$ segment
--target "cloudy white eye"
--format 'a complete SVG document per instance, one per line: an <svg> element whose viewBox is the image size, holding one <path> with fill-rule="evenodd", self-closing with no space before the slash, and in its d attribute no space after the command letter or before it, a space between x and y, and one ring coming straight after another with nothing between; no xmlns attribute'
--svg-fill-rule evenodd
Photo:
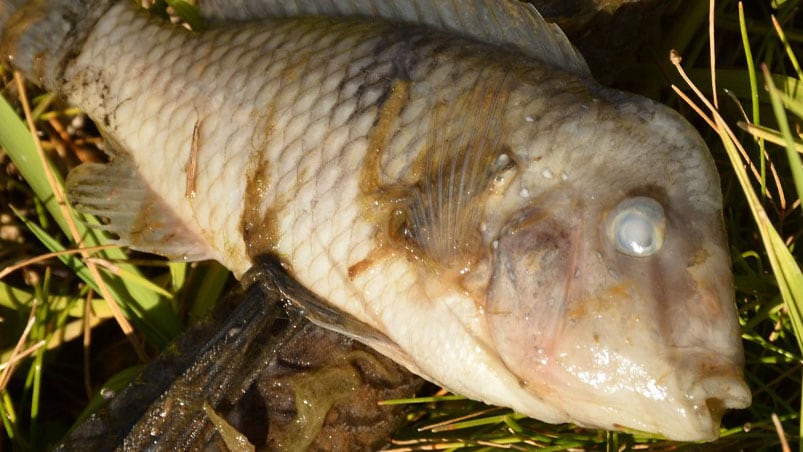
<svg viewBox="0 0 803 452"><path fill-rule="evenodd" d="M609 239L618 251L631 256L640 257L652 255L660 249L664 240L666 221L662 206L652 198L638 196L623 200L609 213L607 223L607 233Z"/></svg>

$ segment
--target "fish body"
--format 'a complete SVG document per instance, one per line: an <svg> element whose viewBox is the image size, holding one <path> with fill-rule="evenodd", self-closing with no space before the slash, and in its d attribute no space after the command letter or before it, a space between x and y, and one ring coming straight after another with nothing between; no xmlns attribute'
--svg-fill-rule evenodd
<svg viewBox="0 0 803 452"><path fill-rule="evenodd" d="M67 179L72 201L83 211L102 215L123 244L183 260L217 259L241 277L261 255L277 255L289 273L341 318L334 322L310 309L313 321L357 338L421 376L468 397L508 407L548 422L572 422L593 428L646 430L681 440L716 439L723 410L748 406L751 394L742 380L742 357L717 172L701 138L678 114L649 100L599 86L560 32L548 26L533 9L515 2L472 1L482 16L444 1L433 21L409 19L430 2L344 2L346 11L327 12L327 2L244 2L292 9L225 21L199 33L162 23L127 2L100 0L93 2L34 2L19 9L5 29L2 50L17 68L86 111L99 125L110 147L110 163L78 166ZM505 19L511 27L536 25L535 44L486 31L468 32L465 24Z"/></svg>

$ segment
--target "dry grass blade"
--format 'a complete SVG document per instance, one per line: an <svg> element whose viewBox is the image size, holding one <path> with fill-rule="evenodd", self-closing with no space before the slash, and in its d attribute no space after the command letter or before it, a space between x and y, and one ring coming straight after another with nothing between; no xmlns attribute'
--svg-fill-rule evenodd
<svg viewBox="0 0 803 452"><path fill-rule="evenodd" d="M4 392L17 365L27 354L23 352L23 348L36 321L36 315L35 317L37 303L35 301L33 308L31 309L29 317L24 330L20 336L10 358L5 367L0 375L0 392ZM41 347L40 343L34 346L35 348Z"/></svg>
<svg viewBox="0 0 803 452"><path fill-rule="evenodd" d="M466 415L440 422L423 426L418 428L419 431L429 430L434 432L445 431L454 429L455 424L482 416L489 413L500 410L498 407L492 407L485 410L470 413Z"/></svg>
<svg viewBox="0 0 803 452"><path fill-rule="evenodd" d="M19 97L27 123L39 157L44 168L47 179L56 198L56 202L62 210L62 214L66 221L73 240L77 243L79 249L85 249L83 239L74 222L74 216L70 209L61 186L57 181L44 154L31 111L27 96L24 82L21 74L15 71L14 77L19 93ZM133 348L143 361L148 359L140 340L135 336L133 328L117 304L100 272L94 264L87 262L87 268L92 275L103 297L107 302L116 320L124 333L131 343ZM85 260L90 257L88 252L82 250L81 255Z"/></svg>
<svg viewBox="0 0 803 452"><path fill-rule="evenodd" d="M760 126L750 123L744 123L740 122L737 125L755 137L766 140L774 144L781 145L787 145L783 137L778 136L775 131L767 127ZM795 150L799 153L803 153L803 142L794 140L792 144Z"/></svg>
<svg viewBox="0 0 803 452"><path fill-rule="evenodd" d="M732 166L743 189L765 245L770 262L778 280L782 296L790 313L797 337L799 346L803 351L803 313L799 307L803 302L803 275L783 241L778 234L755 192L751 186L740 155L747 155L741 143L717 110L688 77L680 64L680 58L673 58L673 62L681 75L700 99L709 109L716 125L715 131L719 134L731 160Z"/></svg>
<svg viewBox="0 0 803 452"><path fill-rule="evenodd" d="M13 272L30 265L47 260L54 257L76 254L86 255L94 252L119 247L116 245L100 245L98 246L88 247L80 249L72 249L47 253L28 259L13 265L8 266L1 271L0 272L0 279L4 278Z"/></svg>
<svg viewBox="0 0 803 452"><path fill-rule="evenodd" d="M716 52L714 47L712 44L709 48L710 67L711 75L712 97L714 106L718 108L717 84L716 69ZM708 22L709 42L715 42L715 18L716 4L715 0L711 0L709 3L709 20Z"/></svg>
<svg viewBox="0 0 803 452"><path fill-rule="evenodd" d="M791 449L788 443L783 427L779 418L776 413L772 413L772 420L780 441L781 443L781 447L783 452L791 452Z"/></svg>

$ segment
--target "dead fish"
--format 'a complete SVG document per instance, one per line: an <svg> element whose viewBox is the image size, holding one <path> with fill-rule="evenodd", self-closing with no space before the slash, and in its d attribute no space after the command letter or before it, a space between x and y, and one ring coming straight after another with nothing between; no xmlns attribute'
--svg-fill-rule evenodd
<svg viewBox="0 0 803 452"><path fill-rule="evenodd" d="M514 409L547 422L652 432L677 440L716 439L724 410L749 406L751 395L743 379L743 361L717 171L700 135L676 113L647 99L602 87L591 78L585 63L560 31L525 3L485 0L430 2L415 0L329 2L324 0L205 2L206 16L217 22L199 33L159 22L125 0L26 2L5 27L1 50L14 67L86 111L100 126L110 149L110 164L86 164L71 172L67 186L78 209L107 218L104 228L132 247L186 260L217 259L240 277L261 256L276 256L291 276L318 298L304 307L312 321L358 339L416 373L461 395ZM2 18L15 6L5 1Z"/></svg>

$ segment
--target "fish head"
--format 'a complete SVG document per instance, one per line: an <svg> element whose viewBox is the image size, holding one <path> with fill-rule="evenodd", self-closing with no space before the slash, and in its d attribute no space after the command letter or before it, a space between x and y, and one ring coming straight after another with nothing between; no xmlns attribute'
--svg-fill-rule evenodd
<svg viewBox="0 0 803 452"><path fill-rule="evenodd" d="M528 392L567 414L566 418L577 424L612 429L629 429L658 433L675 440L711 440L718 437L721 417L726 409L748 407L752 395L743 380L743 353L734 301L731 265L722 217L722 197L713 160L699 134L674 111L643 98L606 90L598 93L549 139L548 147L528 146L525 140L512 146L520 171L496 206L498 228L492 228L492 269L486 295L488 326L495 346L504 364ZM530 143L536 143L545 132L530 120Z"/></svg>

